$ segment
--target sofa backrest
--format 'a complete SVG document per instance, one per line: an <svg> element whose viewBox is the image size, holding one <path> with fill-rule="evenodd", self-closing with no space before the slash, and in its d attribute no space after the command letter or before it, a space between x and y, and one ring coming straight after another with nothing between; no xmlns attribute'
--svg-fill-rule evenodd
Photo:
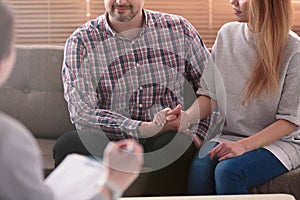
<svg viewBox="0 0 300 200"><path fill-rule="evenodd" d="M61 75L61 70L63 59L63 46L39 45L33 46L16 46L17 50L17 54L15 67L9 79L4 86L0 88L0 110L18 119L33 132L34 136L38 138L55 138L67 131L74 130L74 126L70 122L70 120L66 102L63 97L63 89Z"/></svg>

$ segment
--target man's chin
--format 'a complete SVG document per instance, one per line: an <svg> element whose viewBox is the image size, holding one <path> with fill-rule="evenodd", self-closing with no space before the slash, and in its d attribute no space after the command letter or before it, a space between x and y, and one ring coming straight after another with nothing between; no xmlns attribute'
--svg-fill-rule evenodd
<svg viewBox="0 0 300 200"><path fill-rule="evenodd" d="M130 21L130 19L125 19L127 18L123 19L125 18L116 18L117 21L121 23L125 23Z"/></svg>
<svg viewBox="0 0 300 200"><path fill-rule="evenodd" d="M127 16L123 16L122 14L114 14L113 17L116 21L122 23L129 22L132 18Z"/></svg>

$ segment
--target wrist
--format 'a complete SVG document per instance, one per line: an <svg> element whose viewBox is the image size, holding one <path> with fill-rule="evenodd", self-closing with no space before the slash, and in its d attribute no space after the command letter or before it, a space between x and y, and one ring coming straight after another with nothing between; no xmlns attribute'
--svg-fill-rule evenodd
<svg viewBox="0 0 300 200"><path fill-rule="evenodd" d="M121 187L118 186L118 185L111 181L108 180L103 184L104 192L110 194L107 196L111 197L108 199L115 200L119 199L122 195L123 193Z"/></svg>
<svg viewBox="0 0 300 200"><path fill-rule="evenodd" d="M154 136L155 135L161 132L161 131L163 127L159 126L156 124L152 122L143 122L139 128L139 130L141 137L145 138Z"/></svg>
<svg viewBox="0 0 300 200"><path fill-rule="evenodd" d="M191 125L192 123L193 125L192 120L191 115L190 117L188 113L186 112L188 111L183 111L182 114L182 116L184 116L188 126L188 129Z"/></svg>
<svg viewBox="0 0 300 200"><path fill-rule="evenodd" d="M247 139L249 138L244 138L246 139L243 139L236 142L238 143L242 146L244 151L247 152L257 148L260 148L258 147L251 147L248 142Z"/></svg>

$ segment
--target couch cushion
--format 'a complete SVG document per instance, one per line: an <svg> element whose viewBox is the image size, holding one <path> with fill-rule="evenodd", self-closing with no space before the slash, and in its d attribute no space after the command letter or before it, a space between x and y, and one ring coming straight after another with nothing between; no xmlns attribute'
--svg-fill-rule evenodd
<svg viewBox="0 0 300 200"><path fill-rule="evenodd" d="M43 159L43 169L46 170L52 170L54 168L53 151L53 147L55 143L55 140L47 139L37 139L37 142L39 146L42 151L41 150L41 155Z"/></svg>
<svg viewBox="0 0 300 200"><path fill-rule="evenodd" d="M249 189L249 192L254 193L261 193L265 194L272 193L283 193L292 194L296 199L300 199L300 189L299 191L300 185L300 168L297 168L276 178L271 180L266 183L256 187Z"/></svg>
<svg viewBox="0 0 300 200"><path fill-rule="evenodd" d="M18 119L26 125L33 133L36 138L56 138L64 132L75 129L74 127L70 122L69 115L67 109L67 105L63 97L63 91L61 75L61 68L63 60L63 46L37 45L39 46L17 46L17 55L15 67L10 78L4 86L0 90L0 110L1 110Z"/></svg>

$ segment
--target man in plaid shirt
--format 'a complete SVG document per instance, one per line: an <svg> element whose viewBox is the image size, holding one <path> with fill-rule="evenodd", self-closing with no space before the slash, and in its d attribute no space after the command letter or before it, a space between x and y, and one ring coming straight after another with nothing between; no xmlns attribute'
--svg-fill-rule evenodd
<svg viewBox="0 0 300 200"><path fill-rule="evenodd" d="M151 157L160 167L149 166L155 170L166 166L181 156L186 158L180 162L187 168L195 150L190 137L182 133L176 134L180 126L180 117L176 120L168 122L163 128L152 122L154 114L165 108L175 109L179 116L181 108L177 105L184 105L184 81L188 82L195 92L199 86L201 75L209 56L209 52L203 43L198 33L192 25L182 17L143 9L144 0L104 0L106 13L88 22L80 27L68 38L65 48L64 62L62 72L65 95L72 123L76 125L77 131L65 134L59 138L54 148L54 157L57 166L67 154L74 152L85 154L93 154L89 148L90 143L82 141L78 134L91 136L93 142L100 146L103 141L131 138L138 140L144 146L145 152L154 152L169 143L173 138L177 138L178 144L174 141L172 149L182 149L177 157L166 164L157 160L158 155L164 160L174 153L170 150L168 154L157 154ZM205 121L190 128L198 140L204 138L209 124ZM171 188L169 193L176 192L181 193L175 188ZM187 147L180 147L182 142L187 141ZM162 191L167 192L165 184Z"/></svg>

